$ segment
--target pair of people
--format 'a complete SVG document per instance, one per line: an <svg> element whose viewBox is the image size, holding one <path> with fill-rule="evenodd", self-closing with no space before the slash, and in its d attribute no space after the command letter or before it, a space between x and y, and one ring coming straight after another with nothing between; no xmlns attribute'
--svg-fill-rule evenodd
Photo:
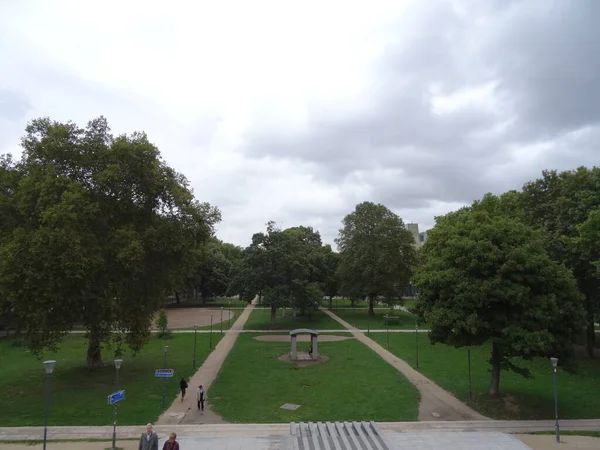
<svg viewBox="0 0 600 450"><path fill-rule="evenodd" d="M153 425L149 423L146 427L146 432L141 435L139 443L139 450L158 450L158 435L153 430ZM162 450L180 450L179 444L176 440L176 433L170 433L169 438L164 444Z"/></svg>
<svg viewBox="0 0 600 450"><path fill-rule="evenodd" d="M198 410L204 411L205 393L202 385L200 385L197 391L197 402ZM185 398L186 392L188 385L184 378L181 378L180 382L181 398L182 403Z"/></svg>

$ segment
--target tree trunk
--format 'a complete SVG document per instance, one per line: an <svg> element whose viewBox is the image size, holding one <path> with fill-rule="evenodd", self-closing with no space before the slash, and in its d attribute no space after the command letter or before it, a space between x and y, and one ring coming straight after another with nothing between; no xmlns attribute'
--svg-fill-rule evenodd
<svg viewBox="0 0 600 450"><path fill-rule="evenodd" d="M586 293L586 307L587 319L586 336L586 340L585 344L587 353L589 358L594 358L595 344L594 314L594 306L596 298L588 293Z"/></svg>
<svg viewBox="0 0 600 450"><path fill-rule="evenodd" d="M276 316L277 308L273 306L271 308L271 318L270 325L273 326L276 324Z"/></svg>
<svg viewBox="0 0 600 450"><path fill-rule="evenodd" d="M490 396L498 396L500 393L499 389L500 381L501 359L502 359L500 346L496 343L492 343L492 356L491 360L492 364L492 377L489 392Z"/></svg>
<svg viewBox="0 0 600 450"><path fill-rule="evenodd" d="M374 310L374 301L373 297L369 297L369 309L368 314L371 315L375 315Z"/></svg>
<svg viewBox="0 0 600 450"><path fill-rule="evenodd" d="M90 330L89 341L88 339L87 362L87 368L92 369L98 368L104 366L101 356L101 350L99 337L95 334L93 330Z"/></svg>
<svg viewBox="0 0 600 450"><path fill-rule="evenodd" d="M203 291L201 292L202 304L205 305L206 305L207 301L207 297L205 292Z"/></svg>
<svg viewBox="0 0 600 450"><path fill-rule="evenodd" d="M262 303L262 293L263 292L259 291L258 296L258 305L261 305Z"/></svg>
<svg viewBox="0 0 600 450"><path fill-rule="evenodd" d="M180 296L178 291L175 291L175 297L177 306L178 305L180 304Z"/></svg>
<svg viewBox="0 0 600 450"><path fill-rule="evenodd" d="M333 298L333 296L329 296L329 310L333 309L332 308Z"/></svg>

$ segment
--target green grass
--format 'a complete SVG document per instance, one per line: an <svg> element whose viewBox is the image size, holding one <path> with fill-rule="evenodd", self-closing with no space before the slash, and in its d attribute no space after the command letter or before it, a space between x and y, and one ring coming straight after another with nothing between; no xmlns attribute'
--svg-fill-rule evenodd
<svg viewBox="0 0 600 450"><path fill-rule="evenodd" d="M285 317L281 317L283 310L278 310L276 322L275 326L270 327L270 318L271 316L270 309L256 309L252 311L244 327L247 330L267 330L271 329L280 330L292 330L298 328L308 328L317 330L322 329L344 329L344 327L321 311L313 311L309 319L308 315L304 316L292 317L293 311L291 308L287 308Z"/></svg>
<svg viewBox="0 0 600 450"><path fill-rule="evenodd" d="M517 365L529 368L534 378L526 379L513 372L501 371L500 389L503 395L499 398L491 398L487 394L491 378L487 361L490 357L491 347L487 345L471 348L471 368L473 403L468 403L468 367L467 348L456 349L442 344L431 345L426 334L419 334L419 370L426 376L486 416L497 419L552 419L554 415L553 377L548 359L536 358L531 361L515 359ZM570 373L559 366L558 381L559 414L562 419L584 419L600 417L600 361L580 358L574 373ZM390 351L416 368L416 338L414 333L390 333ZM386 348L386 333L371 334L371 338Z"/></svg>
<svg viewBox="0 0 600 450"><path fill-rule="evenodd" d="M332 309L341 308L365 308L369 305L368 301L359 301L352 305L352 300L345 298L339 299L341 298L334 298L331 303ZM325 299L321 301L321 306L325 308L329 308L330 303L329 299Z"/></svg>
<svg viewBox="0 0 600 450"><path fill-rule="evenodd" d="M227 421L237 423L277 423L295 421L314 421L323 420L334 421L357 420L394 421L417 420L419 393L401 374L386 363L367 347L355 340L319 343L319 351L330 358L327 362L299 369L294 363L280 361L277 357L290 351L290 342L261 342L253 339L254 334L241 334L208 394L214 410ZM296 411L279 409L285 402L301 405ZM309 344L299 343L300 348Z"/></svg>
<svg viewBox="0 0 600 450"><path fill-rule="evenodd" d="M371 317L368 313L368 309L349 309L345 310L334 310L332 312L342 319L354 326L360 329L386 329L386 325L383 317L387 312L389 310L375 310L375 315ZM415 329L415 316L406 312L395 310L394 314L399 316L399 322L396 324L390 324L388 329ZM425 327L423 324L420 324L421 329Z"/></svg>
<svg viewBox="0 0 600 450"><path fill-rule="evenodd" d="M83 335L68 335L56 354L47 353L40 359L35 358L23 347L15 347L13 338L0 339L0 423L4 426L41 426L43 422L45 376L41 360L53 359L57 361L51 380L51 398L49 416L49 425L110 425L113 420L113 408L107 404L107 396L115 391L115 371L110 350L103 350L103 357L108 366L95 371L88 371L84 366L87 343ZM163 345L168 345L167 366L175 370L175 377L167 380L166 407L170 406L177 394L181 375L187 378L193 373L193 356L194 334L174 334L172 339L164 340L153 338L136 357L126 353L122 358L124 362L120 372L120 387L126 390L126 398L119 403L118 423L122 425L137 425L155 421L162 411L162 380L154 377L154 369L163 367ZM209 353L209 335L197 334L197 366L199 367ZM212 334L213 349L220 339L220 334Z"/></svg>

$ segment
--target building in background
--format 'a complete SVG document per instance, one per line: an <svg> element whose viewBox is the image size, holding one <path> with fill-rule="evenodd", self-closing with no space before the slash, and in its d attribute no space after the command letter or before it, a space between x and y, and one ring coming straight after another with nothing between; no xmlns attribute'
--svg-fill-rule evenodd
<svg viewBox="0 0 600 450"><path fill-rule="evenodd" d="M413 234L413 237L415 241L415 247L420 248L426 240L427 236L427 231L419 232L419 225L416 223L407 223L406 225L408 230Z"/></svg>

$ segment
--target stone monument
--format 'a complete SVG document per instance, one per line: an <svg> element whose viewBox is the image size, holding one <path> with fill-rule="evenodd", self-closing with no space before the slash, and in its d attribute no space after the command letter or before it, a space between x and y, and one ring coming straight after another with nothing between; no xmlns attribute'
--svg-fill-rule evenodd
<svg viewBox="0 0 600 450"><path fill-rule="evenodd" d="M318 332L314 330L306 329L297 329L290 331L291 345L290 361L313 360L318 360L319 356L318 347ZM307 353L298 353L297 348L297 336L300 334L311 334L311 350Z"/></svg>

